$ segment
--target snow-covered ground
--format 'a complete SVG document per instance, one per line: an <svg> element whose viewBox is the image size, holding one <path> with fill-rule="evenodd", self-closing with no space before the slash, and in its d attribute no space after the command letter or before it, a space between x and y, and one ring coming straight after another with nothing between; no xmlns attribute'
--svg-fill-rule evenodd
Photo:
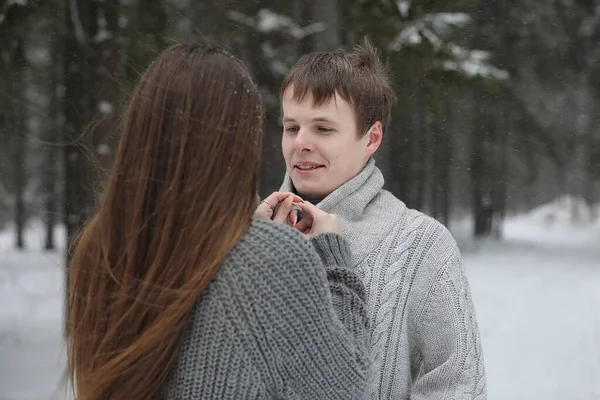
<svg viewBox="0 0 600 400"><path fill-rule="evenodd" d="M32 224L25 237L28 251L21 253L12 249L14 238L11 231L0 232L0 400L64 400L66 389L60 378L65 368L64 347L62 337L63 315L63 262L61 252L47 253L41 251L43 241L43 228L38 224ZM57 230L58 239L63 239L64 235ZM65 240L60 240L58 244L63 248Z"/></svg>
<svg viewBox="0 0 600 400"><path fill-rule="evenodd" d="M462 247L482 335L489 389L489 398L495 400L600 400L600 223L572 225L571 216L572 203L567 199L538 208L526 215L510 217L505 226L505 238L502 242L461 240L461 225L456 226L456 234ZM59 253L46 254L40 250L43 238L41 226L33 224L27 233L28 252L20 253L12 250L13 237L11 232L0 232L0 400L62 400L66 398L64 386L61 382L65 364L62 337L62 300L63 292L62 259ZM589 216L582 213L581 221L589 220Z"/></svg>
<svg viewBox="0 0 600 400"><path fill-rule="evenodd" d="M562 204L541 207L525 216L510 219L505 226L506 241L500 242L489 242L464 246L463 252L479 321L487 373L490 399L530 400L600 400L600 223L572 226L569 213Z"/></svg>

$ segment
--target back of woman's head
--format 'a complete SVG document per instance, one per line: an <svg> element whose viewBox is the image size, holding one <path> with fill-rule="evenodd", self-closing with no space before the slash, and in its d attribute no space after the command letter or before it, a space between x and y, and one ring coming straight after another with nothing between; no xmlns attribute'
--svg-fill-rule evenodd
<svg viewBox="0 0 600 400"><path fill-rule="evenodd" d="M77 241L69 270L68 337L70 369L78 400L112 399L151 399L157 396L177 355L182 336L197 299L215 275L231 249L243 234L253 213L261 150L262 110L259 93L246 69L224 49L212 44L173 45L163 52L142 76L126 110L121 137L113 171L97 214L90 220Z"/></svg>

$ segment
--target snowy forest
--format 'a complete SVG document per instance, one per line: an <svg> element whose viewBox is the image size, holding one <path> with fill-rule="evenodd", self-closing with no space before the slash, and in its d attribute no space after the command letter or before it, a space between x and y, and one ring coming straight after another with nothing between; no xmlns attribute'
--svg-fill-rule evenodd
<svg viewBox="0 0 600 400"><path fill-rule="evenodd" d="M117 145L123 108L140 75L161 50L172 44L208 37L224 43L249 67L261 90L266 109L260 189L262 197L279 188L285 171L281 145L279 86L286 72L302 55L312 51L349 50L367 36L389 67L397 97L390 125L374 158L386 177L386 188L409 206L436 218L449 228L461 249L480 328L490 400L600 400L600 139L600 0L24 0L0 0L0 400L73 400L65 373L67 366L64 339L67 247L102 198L103 185Z"/></svg>
<svg viewBox="0 0 600 400"><path fill-rule="evenodd" d="M46 248L54 248L53 225L64 223L71 238L93 210L117 140L120 110L137 78L157 53L171 43L207 36L227 44L251 69L261 88L267 111L260 193L264 195L278 188L284 172L280 143L278 86L289 66L306 52L350 48L366 35L390 67L398 100L394 107L392 122L376 160L385 173L387 188L412 208L417 208L449 225L457 218L470 217L473 236L501 236L504 216L568 195L584 201L574 203L572 218L584 222L599 197L600 163L600 6L593 0L495 1L472 0L428 1L389 0L207 1L173 0L3 0L0 15L0 227L13 221L16 247L25 246L21 235L28 219L39 218L47 224Z"/></svg>

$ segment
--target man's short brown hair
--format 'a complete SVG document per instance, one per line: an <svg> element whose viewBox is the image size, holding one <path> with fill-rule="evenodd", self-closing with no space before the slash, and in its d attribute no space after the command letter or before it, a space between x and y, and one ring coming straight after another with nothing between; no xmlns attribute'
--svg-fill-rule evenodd
<svg viewBox="0 0 600 400"><path fill-rule="evenodd" d="M293 85L293 101L302 102L307 94L311 93L316 106L325 105L334 98L336 93L353 107L357 120L358 138L363 137L374 122L381 121L384 130L390 122L392 105L395 100L395 94L391 86L387 68L380 60L375 49L365 37L361 44L349 52L316 52L305 55L288 71L280 87L280 98L283 99L284 93L289 87Z"/></svg>

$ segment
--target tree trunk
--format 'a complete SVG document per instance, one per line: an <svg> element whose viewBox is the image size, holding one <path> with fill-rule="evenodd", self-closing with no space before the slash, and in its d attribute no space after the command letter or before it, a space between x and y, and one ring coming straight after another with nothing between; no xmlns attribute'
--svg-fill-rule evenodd
<svg viewBox="0 0 600 400"><path fill-rule="evenodd" d="M113 130L113 124L106 118L114 115L119 98L117 80L120 70L119 33L119 0L71 0L64 3L66 9L64 43L64 72L65 94L64 105L65 129L65 153L64 157L65 169L65 222L67 229L68 243L71 244L78 231L91 215L95 205L94 187L102 182L103 176L92 170L89 154L93 155L94 160L99 162L102 169L110 164L113 149L110 134ZM91 121L93 128L86 131L86 127ZM105 22L99 26L99 21Z"/></svg>
<svg viewBox="0 0 600 400"><path fill-rule="evenodd" d="M122 64L119 40L120 35L119 20L120 11L119 0L91 0L90 22L105 20L105 26L99 26L93 22L89 28L89 37L93 39L90 43L88 64L91 76L90 83L91 94L92 126L90 130L92 153L100 168L95 170L94 184L98 186L101 194L100 186L104 183L105 178L103 171L111 167L116 146L115 130L120 101L120 88L119 83L122 73Z"/></svg>
<svg viewBox="0 0 600 400"><path fill-rule="evenodd" d="M130 21L120 34L123 39L126 47L124 51L127 55L123 73L124 78L122 83L126 85L122 90L128 94L133 88L139 79L140 71L144 71L155 58L157 53L165 48L167 43L165 36L166 28L168 24L168 17L162 0L139 0L128 6L123 5L122 11ZM129 17L127 17L127 10L129 9ZM194 15L194 10L190 13Z"/></svg>
<svg viewBox="0 0 600 400"><path fill-rule="evenodd" d="M64 117L64 166L64 216L67 235L67 266L71 256L70 247L78 232L90 215L94 199L92 187L90 183L91 177L90 166L82 139L85 127L92 115L91 100L90 69L101 67L89 65L86 48L89 40L90 12L89 2L85 0L64 0L65 14L64 48L63 67L65 91L63 107Z"/></svg>
<svg viewBox="0 0 600 400"><path fill-rule="evenodd" d="M584 197L590 212L591 222L594 222L598 217L598 194L596 188L599 176L598 174L600 161L594 158L600 153L598 147L598 139L596 139L596 133L600 122L600 118L598 116L598 107L589 107L593 110L596 111L590 119L587 129L585 141L586 141L586 153L585 172Z"/></svg>
<svg viewBox="0 0 600 400"><path fill-rule="evenodd" d="M26 134L22 128L23 110L17 109L14 117L19 120L14 126L17 130L13 131L15 136L14 140L15 144L13 155L14 159L14 179L15 201L15 235L16 233L15 244L16 248L21 250L25 248L24 235L26 220L24 194L26 185L25 168L27 151L26 150Z"/></svg>
<svg viewBox="0 0 600 400"><path fill-rule="evenodd" d="M438 183L440 210L440 219L445 226L449 228L451 213L451 206L452 186L451 182L452 178L451 174L453 145L452 141L453 133L448 128L450 125L451 112L449 102L443 101L443 117L439 132L438 141L440 142L439 151L439 160L435 162L437 166L439 161Z"/></svg>
<svg viewBox="0 0 600 400"><path fill-rule="evenodd" d="M473 212L474 220L474 236L479 237L488 236L491 230L492 202L486 183L486 160L487 156L486 151L486 142L488 135L489 116L485 109L486 106L482 103L480 98L480 107L476 112L475 122L471 136L470 168Z"/></svg>
<svg viewBox="0 0 600 400"><path fill-rule="evenodd" d="M476 132L473 136L473 145L471 153L470 165L471 179L472 202L474 221L474 236L478 237L486 235L486 212L484 203L483 188L483 169L482 171L483 161L481 139L481 135Z"/></svg>
<svg viewBox="0 0 600 400"><path fill-rule="evenodd" d="M416 209L422 209L424 205L426 196L427 164L427 159L428 147L427 149L429 130L427 124L427 116L426 101L423 87L420 84L417 88L416 104L416 119L415 117L416 126L413 132L414 135L412 139L413 153L416 157L413 158L413 167L414 180L411 185L412 193L411 197L412 203L412 207Z"/></svg>
<svg viewBox="0 0 600 400"><path fill-rule="evenodd" d="M442 203L442 197L441 178L443 165L441 165L443 158L442 149L443 145L442 141L443 139L441 115L438 114L433 117L431 125L431 133L432 137L430 151L432 153L431 162L431 173L428 180L429 182L429 211L431 216L439 221L442 213L441 207Z"/></svg>
<svg viewBox="0 0 600 400"><path fill-rule="evenodd" d="M410 189L412 181L413 163L414 155L411 148L412 142L417 135L413 134L416 125L413 121L415 117L415 113L410 113L400 112L401 107L397 107L396 112L393 116L393 120L397 121L393 127L393 131L386 132L388 142L390 147L387 156L387 169L390 189L393 194L404 202L410 207L412 203L410 196Z"/></svg>
<svg viewBox="0 0 600 400"><path fill-rule="evenodd" d="M593 149L599 144L592 142L588 151L588 159L586 171L586 183L585 188L586 192L585 195L587 206L590 212L591 222L595 222L598 218L598 195L597 191L598 179L594 170L594 164L600 162L599 160L595 160L594 153L598 153L598 150Z"/></svg>
<svg viewBox="0 0 600 400"><path fill-rule="evenodd" d="M495 168L496 174L496 179L494 183L494 199L493 203L494 209L492 234L499 240L502 236L502 230L506 213L509 175L508 171L509 167L508 160L510 148L510 144L509 139L513 129L513 124L510 109L506 99L502 99L500 104L501 114L497 123L496 136L497 148L498 153L496 157L497 161Z"/></svg>
<svg viewBox="0 0 600 400"><path fill-rule="evenodd" d="M10 110L11 130L10 130L13 143L12 157L13 161L13 182L15 197L14 211L15 225L15 247L21 250L25 248L24 233L26 222L26 215L24 193L26 189L26 168L27 144L26 113L24 93L26 88L24 72L26 60L25 59L22 39L15 39L15 61L13 73L11 75L11 106Z"/></svg>
<svg viewBox="0 0 600 400"><path fill-rule="evenodd" d="M57 191L58 181L58 164L59 152L58 148L60 141L60 122L62 114L59 105L58 92L61 73L62 69L60 57L60 42L55 38L51 39L50 66L48 90L49 102L48 117L46 121L46 130L45 134L46 148L45 161L42 173L43 185L45 196L44 207L46 230L44 250L51 251L55 249L55 238L54 233L57 217L58 195Z"/></svg>
<svg viewBox="0 0 600 400"><path fill-rule="evenodd" d="M315 22L323 22L326 26L326 30L312 36L312 46L315 51L330 51L338 49L342 43L343 21L340 7L337 0L312 0L313 5L312 9L313 11L312 20Z"/></svg>
<svg viewBox="0 0 600 400"><path fill-rule="evenodd" d="M47 193L46 197L45 206L45 220L46 228L44 249L47 251L53 251L55 248L55 241L54 230L56 223L56 189L54 184L50 188L51 192Z"/></svg>

